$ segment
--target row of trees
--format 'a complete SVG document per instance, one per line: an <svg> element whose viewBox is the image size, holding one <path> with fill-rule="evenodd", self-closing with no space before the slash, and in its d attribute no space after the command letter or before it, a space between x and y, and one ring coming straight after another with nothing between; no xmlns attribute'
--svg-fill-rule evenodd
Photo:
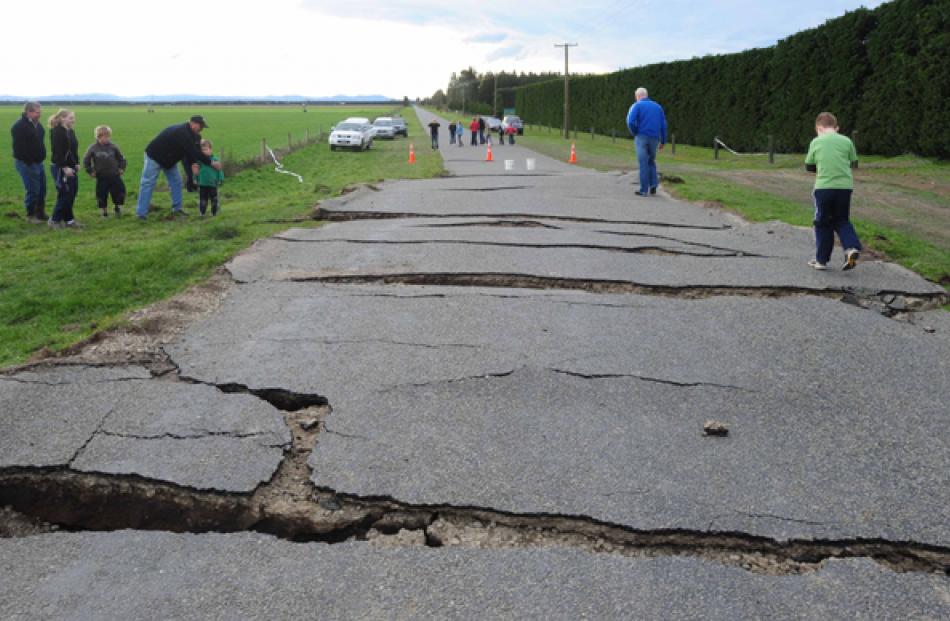
<svg viewBox="0 0 950 621"><path fill-rule="evenodd" d="M498 72L478 73L474 68L470 67L451 75L447 91L440 89L423 103L442 108L461 109L478 114L500 116L505 108L515 107L516 88L549 80L560 74L554 73L532 73Z"/></svg>
<svg viewBox="0 0 950 621"><path fill-rule="evenodd" d="M710 145L715 135L740 150L762 150L771 134L779 150L803 151L813 136L813 121L819 111L834 111L846 133L857 131L860 151L891 155L908 152L939 157L950 157L950 19L950 0L894 0L873 10L859 9L811 30L800 32L769 48L653 65L597 76L571 77L571 122L576 127L626 135L625 118L636 88L644 85L666 110L670 126L680 142ZM516 109L526 121L560 127L563 123L563 83L557 79L516 89Z"/></svg>

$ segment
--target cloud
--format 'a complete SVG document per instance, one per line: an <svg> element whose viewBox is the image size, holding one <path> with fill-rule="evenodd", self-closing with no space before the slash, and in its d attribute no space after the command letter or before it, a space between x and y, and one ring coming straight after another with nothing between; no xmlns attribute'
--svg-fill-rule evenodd
<svg viewBox="0 0 950 621"><path fill-rule="evenodd" d="M487 34L479 35L467 38L463 41L467 43L498 43L507 39L509 35L502 33L496 34Z"/></svg>
<svg viewBox="0 0 950 621"><path fill-rule="evenodd" d="M487 62L491 62L504 59L515 59L522 55L524 50L524 46L520 44L515 44L496 49L488 54L485 58Z"/></svg>

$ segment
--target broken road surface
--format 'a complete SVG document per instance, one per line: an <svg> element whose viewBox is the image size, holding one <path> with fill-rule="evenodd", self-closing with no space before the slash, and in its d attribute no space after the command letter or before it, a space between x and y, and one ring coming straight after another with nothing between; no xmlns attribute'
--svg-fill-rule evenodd
<svg viewBox="0 0 950 621"><path fill-rule="evenodd" d="M516 147L497 148L499 161L484 163L482 148L442 149L451 177L369 186L318 206L323 228L290 230L259 242L227 264L234 283L217 309L135 363L109 363L84 354L0 373L0 522L0 615L4 618L231 618L235 616L285 618L320 611L321 618L817 618L945 618L950 613L950 342L941 310L946 291L891 263L864 260L855 271L818 273L805 266L811 232L779 224L749 225L725 214L661 197L637 199L632 175L587 172ZM729 435L703 434L708 420L722 421Z"/></svg>

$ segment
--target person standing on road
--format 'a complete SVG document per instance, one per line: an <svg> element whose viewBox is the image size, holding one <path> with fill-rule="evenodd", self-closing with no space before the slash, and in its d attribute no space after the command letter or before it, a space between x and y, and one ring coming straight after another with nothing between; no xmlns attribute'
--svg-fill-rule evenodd
<svg viewBox="0 0 950 621"><path fill-rule="evenodd" d="M48 224L51 228L72 227L80 227L74 216L73 208L78 189L79 177L78 173L80 160L78 140L73 129L76 118L74 113L67 109L61 109L49 119L51 150L51 172L57 192L57 200Z"/></svg>
<svg viewBox="0 0 950 621"><path fill-rule="evenodd" d="M660 105L650 99L646 88L640 87L635 92L636 101L629 110L626 121L629 131L634 137L639 170L640 186L636 193L639 197L656 194L658 183L658 175L656 165L656 155L658 149L662 150L667 138L667 125L664 111Z"/></svg>
<svg viewBox="0 0 950 621"><path fill-rule="evenodd" d="M471 132L471 146L477 146L478 144L479 125L477 116L474 116L470 124L469 128Z"/></svg>
<svg viewBox="0 0 950 621"><path fill-rule="evenodd" d="M432 149L437 150L439 147L439 131L440 123L435 119L434 119L428 123L428 127L430 128L430 132L432 144Z"/></svg>
<svg viewBox="0 0 950 621"><path fill-rule="evenodd" d="M479 128L478 126L479 140L479 144L485 144L486 140L485 139L485 120L479 114L477 117Z"/></svg>
<svg viewBox="0 0 950 621"><path fill-rule="evenodd" d="M195 141L196 136L200 137L201 130L208 127L202 116L194 115L187 123L170 126L158 134L146 147L144 162L140 185L136 214L139 219L145 220L149 211L151 198L159 173L163 173L168 183L171 195L173 214L186 215L182 208L182 178L177 166L184 159L195 163L200 162L221 171L222 163L214 162L207 156L202 153L199 146Z"/></svg>
<svg viewBox="0 0 950 621"><path fill-rule="evenodd" d="M46 148L44 143L45 131L39 120L41 113L41 105L36 102L27 102L25 106L21 118L11 126L13 156L15 161L15 169L20 176L25 190L24 202L27 218L30 223L38 224L46 222L45 204L47 185L43 163L46 158Z"/></svg>
<svg viewBox="0 0 950 621"><path fill-rule="evenodd" d="M858 158L854 144L849 138L838 133L838 121L832 113L823 112L817 116L815 128L817 136L810 144L805 160L806 170L817 174L813 194L815 210L814 227L816 243L816 256L807 263L816 270L825 270L832 254L834 243L834 234L838 234L845 256L842 271L855 268L862 247L849 217L851 197L854 185L852 169L857 166Z"/></svg>
<svg viewBox="0 0 950 621"><path fill-rule="evenodd" d="M457 137L456 143L458 147L463 147L464 127L461 121L457 119L456 124L456 139Z"/></svg>
<svg viewBox="0 0 950 621"><path fill-rule="evenodd" d="M456 121L451 121L448 127L449 129L450 141L450 145L455 144L456 140Z"/></svg>

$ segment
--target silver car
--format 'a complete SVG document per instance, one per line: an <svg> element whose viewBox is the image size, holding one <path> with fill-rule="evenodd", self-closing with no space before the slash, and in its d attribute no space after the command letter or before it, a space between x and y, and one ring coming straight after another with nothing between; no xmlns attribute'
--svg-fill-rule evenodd
<svg viewBox="0 0 950 621"><path fill-rule="evenodd" d="M384 138L395 139L396 127L392 117L379 117L372 123L376 131L376 136L380 138Z"/></svg>
<svg viewBox="0 0 950 621"><path fill-rule="evenodd" d="M341 148L353 148L359 150L369 150L372 146L374 133L373 126L368 123L354 122L350 119L335 126L332 130L329 137L329 145L331 151Z"/></svg>

